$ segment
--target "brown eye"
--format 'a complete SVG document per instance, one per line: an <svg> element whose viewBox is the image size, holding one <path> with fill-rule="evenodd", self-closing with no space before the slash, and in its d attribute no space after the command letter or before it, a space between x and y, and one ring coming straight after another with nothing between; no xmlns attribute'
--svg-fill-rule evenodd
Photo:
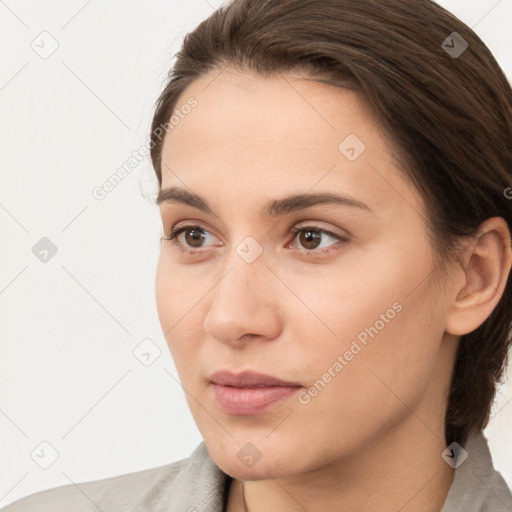
<svg viewBox="0 0 512 512"><path fill-rule="evenodd" d="M183 230L184 234L184 238L187 245L194 248L200 248L202 243L206 237L203 230L194 228L192 229L188 228Z"/></svg>
<svg viewBox="0 0 512 512"><path fill-rule="evenodd" d="M294 240L299 245L298 250L310 255L318 255L326 253L330 251L332 247L349 240L345 237L320 228L310 226L301 228L294 227L291 231L295 233ZM335 242L329 244L329 238Z"/></svg>
<svg viewBox="0 0 512 512"><path fill-rule="evenodd" d="M321 235L318 234L318 232L310 230L304 230L299 233L299 240L301 244L305 249L309 250L313 250L317 248L321 241Z"/></svg>
<svg viewBox="0 0 512 512"><path fill-rule="evenodd" d="M198 253L203 252L198 250L209 246L204 244L205 240L208 241L209 238L213 240L216 237L207 230L197 225L189 225L178 228L174 227L171 231L171 234L167 237L162 238L168 241L186 254Z"/></svg>

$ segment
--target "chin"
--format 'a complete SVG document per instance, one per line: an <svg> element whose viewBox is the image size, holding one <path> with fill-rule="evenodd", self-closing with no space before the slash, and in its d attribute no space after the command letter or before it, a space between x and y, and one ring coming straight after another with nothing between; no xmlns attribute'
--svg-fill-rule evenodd
<svg viewBox="0 0 512 512"><path fill-rule="evenodd" d="M211 457L222 470L230 476L239 480L260 480L285 477L293 473L307 470L307 467L297 467L297 461L293 461L293 456L300 455L297 449L292 447L288 451L286 444L280 439L253 441L244 436L243 438L225 438L221 443L218 439L204 440ZM301 455L300 462L303 466L305 461Z"/></svg>
<svg viewBox="0 0 512 512"><path fill-rule="evenodd" d="M286 468L274 453L272 460L266 460L260 459L253 467L247 468L240 462L236 456L228 457L224 454L217 457L216 454L211 454L217 465L226 473L233 478L240 480L267 480L273 478L281 478L289 475L291 472L288 460Z"/></svg>

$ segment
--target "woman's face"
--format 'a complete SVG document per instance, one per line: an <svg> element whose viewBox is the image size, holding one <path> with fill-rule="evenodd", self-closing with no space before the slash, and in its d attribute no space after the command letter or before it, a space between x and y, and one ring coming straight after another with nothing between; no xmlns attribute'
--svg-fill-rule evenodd
<svg viewBox="0 0 512 512"><path fill-rule="evenodd" d="M192 413L213 459L224 471L240 479L256 479L302 473L328 466L394 435L444 436L443 413L456 344L443 329L448 300L434 284L433 258L424 223L426 212L420 196L402 177L372 115L355 93L288 74L270 80L228 69L202 77L186 89L178 101L173 127L165 138L162 159L162 189L182 189L182 194L163 193L160 209L165 237L175 228L189 227L171 242L163 240L156 278L156 298L159 317ZM251 370L299 385L281 394L276 386L253 392L213 386L210 376L221 369L236 374ZM352 201L322 202L323 194L347 197ZM186 205L188 195L199 196L210 210L196 202ZM289 200L285 198L305 194L311 199ZM267 397L282 397L272 402Z"/></svg>

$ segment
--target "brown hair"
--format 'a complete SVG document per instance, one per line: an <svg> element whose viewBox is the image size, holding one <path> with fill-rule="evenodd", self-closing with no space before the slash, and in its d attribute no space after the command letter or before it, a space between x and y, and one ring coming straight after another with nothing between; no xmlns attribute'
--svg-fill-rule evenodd
<svg viewBox="0 0 512 512"><path fill-rule="evenodd" d="M512 90L503 72L485 44L469 27L431 0L234 0L214 12L186 36L157 103L152 125L151 158L161 188L162 126L169 122L180 95L198 77L227 66L269 77L282 72L305 71L315 80L358 91L374 113L384 136L390 140L403 172L423 196L429 216L425 220L439 270L445 272L450 264L457 261L460 242L464 237L474 237L480 224L491 216L503 216L512 232L512 201L505 192L512 184ZM461 338L453 374L445 421L446 445L454 441L464 444L471 429L483 429L488 423L497 383L502 379L511 342L512 310L512 279L510 274L503 294L494 310L480 327ZM459 56L450 51L464 49L464 40L468 46Z"/></svg>

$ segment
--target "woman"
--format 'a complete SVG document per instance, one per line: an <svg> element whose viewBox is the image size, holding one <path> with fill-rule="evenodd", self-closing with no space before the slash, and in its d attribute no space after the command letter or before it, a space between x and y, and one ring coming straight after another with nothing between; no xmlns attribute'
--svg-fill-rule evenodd
<svg viewBox="0 0 512 512"><path fill-rule="evenodd" d="M192 413L204 440L189 458L162 467L75 486L70 485L35 494L8 506L6 512L75 510L257 512L367 510L433 512L511 511L512 495L494 467L483 432L498 383L503 374L510 342L512 295L510 272L512 263L512 90L497 62L473 31L431 0L236 0L216 11L187 36L153 116L151 155L159 185L158 201L164 233L156 277L156 297L159 317Z"/></svg>

